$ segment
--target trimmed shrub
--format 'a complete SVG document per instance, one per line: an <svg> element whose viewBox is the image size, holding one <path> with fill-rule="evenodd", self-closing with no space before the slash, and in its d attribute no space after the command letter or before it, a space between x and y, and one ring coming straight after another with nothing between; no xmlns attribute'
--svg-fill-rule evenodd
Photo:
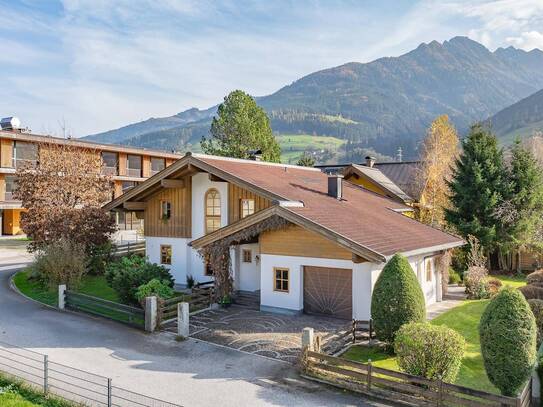
<svg viewBox="0 0 543 407"><path fill-rule="evenodd" d="M543 336L543 300L535 299L530 299L527 301L533 313L535 318L537 330L537 345L538 349L541 344Z"/></svg>
<svg viewBox="0 0 543 407"><path fill-rule="evenodd" d="M155 296L159 297L161 299L167 299L173 297L174 291L170 286L168 281L162 281L156 278L151 280L145 284L139 286L136 292L136 296L137 300L141 303L145 300L146 297Z"/></svg>
<svg viewBox="0 0 543 407"><path fill-rule="evenodd" d="M425 322L426 313L424 295L413 270L405 257L397 253L387 263L380 274L375 284L371 304L371 313L377 338L392 345L396 333L402 325L411 322Z"/></svg>
<svg viewBox="0 0 543 407"><path fill-rule="evenodd" d="M454 382L459 370L466 346L464 338L457 332L445 326L435 326L425 322L423 323L411 323L403 325L397 333L394 343L394 349L400 369L409 374L425 377L432 380L441 379L446 382Z"/></svg>
<svg viewBox="0 0 543 407"><path fill-rule="evenodd" d="M541 287L533 285L525 285L527 286L519 287L518 289L524 296L527 300L532 299L536 299L543 300L543 287Z"/></svg>
<svg viewBox="0 0 543 407"><path fill-rule="evenodd" d="M536 360L536 347L537 331L535 319L528 303L518 290L507 287L502 290L490 301L481 318L479 326L480 343L486 372L490 381L506 396L515 396L529 378Z"/></svg>
<svg viewBox="0 0 543 407"><path fill-rule="evenodd" d="M123 303L136 305L139 304L136 294L138 288L154 279L157 279L172 288L174 284L174 279L168 270L162 266L148 262L148 260L138 255L131 255L133 256L123 257L119 261L108 264L105 276L108 283L117 293L120 299Z"/></svg>
<svg viewBox="0 0 543 407"><path fill-rule="evenodd" d="M450 268L449 271L449 284L460 284L462 281L462 279L459 273L457 273L454 269Z"/></svg>
<svg viewBox="0 0 543 407"><path fill-rule="evenodd" d="M499 292L503 285L501 281L499 279L495 278L488 278L486 281L486 290L490 298L494 296Z"/></svg>
<svg viewBox="0 0 543 407"><path fill-rule="evenodd" d="M37 279L47 286L54 288L61 284L65 284L70 288L77 288L86 272L86 259L84 247L66 240L59 240L42 246L38 252L33 263L30 267L32 277Z"/></svg>
<svg viewBox="0 0 543 407"><path fill-rule="evenodd" d="M537 270L527 275L526 280L528 285L535 285L533 286L543 287L543 270Z"/></svg>

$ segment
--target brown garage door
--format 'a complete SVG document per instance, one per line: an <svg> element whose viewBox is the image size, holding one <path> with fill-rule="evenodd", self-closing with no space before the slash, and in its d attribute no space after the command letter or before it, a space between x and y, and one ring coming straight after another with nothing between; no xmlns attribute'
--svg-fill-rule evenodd
<svg viewBox="0 0 543 407"><path fill-rule="evenodd" d="M328 315L344 319L352 319L352 270L347 269L327 268L304 266L304 311L307 313Z"/></svg>

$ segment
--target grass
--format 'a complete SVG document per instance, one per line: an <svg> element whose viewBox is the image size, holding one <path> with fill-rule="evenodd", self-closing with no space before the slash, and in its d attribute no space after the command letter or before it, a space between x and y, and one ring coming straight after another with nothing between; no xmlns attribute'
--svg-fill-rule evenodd
<svg viewBox="0 0 543 407"><path fill-rule="evenodd" d="M281 148L281 161L284 163L290 163L295 164L299 158L303 155L304 151L327 150L335 151L345 143L345 141L334 137L320 136L315 136L304 134L284 134L282 135L276 135L275 137Z"/></svg>
<svg viewBox="0 0 543 407"><path fill-rule="evenodd" d="M461 305L454 308L448 311L431 321L433 325L444 325L458 332L465 338L467 346L460 370L456 380L454 383L463 386L493 393L499 394L498 389L491 384L487 377L481 353L478 330L478 326L480 318L489 301L488 300L466 301ZM374 347L369 349L362 346L353 346L343 356L345 358L366 363L370 357L373 364L380 367L392 370L399 370L396 360L394 355L387 354L382 349Z"/></svg>
<svg viewBox="0 0 543 407"><path fill-rule="evenodd" d="M54 306L58 306L58 293L56 289L49 289L45 288L37 281L30 278L30 271L26 270L16 274L13 280L15 285L22 293L31 298L48 305ZM85 276L82 280L77 292L115 302L120 302L117 293L110 287L107 284L104 276Z"/></svg>
<svg viewBox="0 0 543 407"><path fill-rule="evenodd" d="M524 275L520 276L516 275L497 275L495 276L490 276L496 278L500 280L504 286L510 286L514 288L518 288L526 285L526 278Z"/></svg>
<svg viewBox="0 0 543 407"><path fill-rule="evenodd" d="M46 396L42 393L32 388L21 383L0 375L0 406L5 407L74 407L77 405L52 396Z"/></svg>

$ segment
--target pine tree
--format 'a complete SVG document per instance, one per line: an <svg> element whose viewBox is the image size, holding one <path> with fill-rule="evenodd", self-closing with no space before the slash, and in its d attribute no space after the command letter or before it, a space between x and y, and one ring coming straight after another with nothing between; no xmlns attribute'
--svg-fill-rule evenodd
<svg viewBox="0 0 543 407"><path fill-rule="evenodd" d="M315 159L309 154L305 152L304 153L297 162L297 165L301 166L312 167L315 165Z"/></svg>
<svg viewBox="0 0 543 407"><path fill-rule="evenodd" d="M250 151L261 150L263 161L280 162L280 148L272 133L269 119L264 110L258 106L251 96L240 90L235 90L225 97L223 103L219 105L217 115L213 118L210 130L211 136L208 140L204 135L201 142L202 149L205 153L236 158L250 158Z"/></svg>
<svg viewBox="0 0 543 407"><path fill-rule="evenodd" d="M469 235L475 236L487 253L495 250L502 232L502 227L496 218L496 212L498 208L508 194L508 190L503 159L503 152L498 146L496 137L480 124L476 124L471 127L469 135L462 143L463 150L460 155L455 161L452 180L448 183L451 193L450 198L452 207L445 210L446 222L465 238Z"/></svg>

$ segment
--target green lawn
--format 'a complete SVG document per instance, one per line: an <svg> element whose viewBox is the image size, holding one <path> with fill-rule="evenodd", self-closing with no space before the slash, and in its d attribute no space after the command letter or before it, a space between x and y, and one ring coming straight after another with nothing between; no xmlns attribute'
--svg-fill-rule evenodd
<svg viewBox="0 0 543 407"><path fill-rule="evenodd" d="M282 135L276 135L275 137L281 148L281 161L284 163L288 163L295 164L299 158L303 155L304 151L319 150L330 150L335 151L345 143L345 141L334 137L320 136L315 136L304 134L286 134Z"/></svg>
<svg viewBox="0 0 543 407"><path fill-rule="evenodd" d="M445 325L461 334L465 339L467 343L467 347L458 376L454 384L456 384L481 390L498 394L500 392L489 381L486 374L480 349L478 330L478 324L481 316L489 301L490 300L482 300L478 301L465 301L465 303L453 309L448 311L430 322L435 325ZM361 346L353 346L342 356L348 359L364 362L366 362L369 357L376 366L393 370L399 370L394 356L384 353L382 350L374 348L369 350Z"/></svg>
<svg viewBox="0 0 543 407"><path fill-rule="evenodd" d="M514 288L518 288L523 286L526 285L526 277L524 276L510 275L498 275L496 276L490 276L496 278L500 280L504 286L508 285Z"/></svg>
<svg viewBox="0 0 543 407"><path fill-rule="evenodd" d="M30 271L21 271L15 275L14 282L17 288L24 294L31 298L48 305L57 306L58 302L58 294L56 289L45 289L37 280L29 279ZM77 291L83 294L89 295L115 302L119 302L117 294L112 288L108 286L103 276L85 276L82 280L81 285Z"/></svg>
<svg viewBox="0 0 543 407"><path fill-rule="evenodd" d="M41 393L31 388L9 379L3 376L0 376L0 406L5 407L75 407L75 404L53 397L45 396Z"/></svg>

